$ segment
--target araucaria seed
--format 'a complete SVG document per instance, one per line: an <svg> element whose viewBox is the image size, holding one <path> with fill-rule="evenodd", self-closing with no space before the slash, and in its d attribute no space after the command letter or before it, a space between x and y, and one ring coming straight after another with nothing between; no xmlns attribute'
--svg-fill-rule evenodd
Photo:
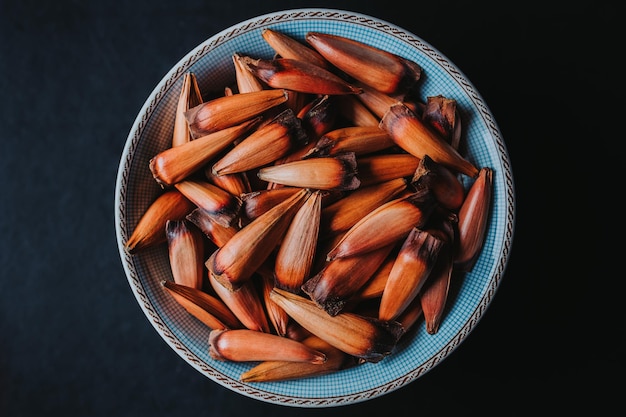
<svg viewBox="0 0 626 417"><path fill-rule="evenodd" d="M471 185L466 197L458 213L458 247L455 259L455 265L463 271L470 271L475 263L480 253L484 243L491 204L493 181L493 170L487 167L483 167L474 183Z"/></svg>
<svg viewBox="0 0 626 417"><path fill-rule="evenodd" d="M350 366L350 356L316 336L312 335L302 340L302 343L317 351L323 353L326 357L326 361L321 364L314 364L303 362L298 362L281 360L275 361L265 361L257 365L241 374L240 379L243 382L258 382L281 381L305 378L324 375L335 372Z"/></svg>
<svg viewBox="0 0 626 417"><path fill-rule="evenodd" d="M248 68L255 76L268 85L273 88L282 89L311 94L330 95L359 94L362 90L352 85L329 70L306 61L302 61L288 58L277 58L272 60L258 59L250 59L245 62Z"/></svg>
<svg viewBox="0 0 626 417"><path fill-rule="evenodd" d="M187 122L185 118L184 114L188 109L196 106L202 103L203 99L198 85L196 75L192 72L186 72L183 78L183 82L179 96L178 102L175 115L174 128L172 138L172 148L188 142L191 140L191 136Z"/></svg>
<svg viewBox="0 0 626 417"><path fill-rule="evenodd" d="M316 190L311 193L295 215L281 243L276 255L274 271L275 275L275 286L297 293L304 281L308 278L312 268L318 242L322 197L322 191Z"/></svg>
<svg viewBox="0 0 626 417"><path fill-rule="evenodd" d="M216 131L239 124L245 121L261 115L266 111L287 101L288 95L287 91L280 89L264 89L266 90L228 95L210 100L192 108L185 112L185 117L189 125L190 131L193 137L197 138Z"/></svg>
<svg viewBox="0 0 626 417"><path fill-rule="evenodd" d="M306 189L301 189L298 193L272 208L242 228L221 247L216 250L205 263L210 273L224 286L233 291L249 280L254 272L264 263L283 237L293 218L296 213L311 192Z"/></svg>
<svg viewBox="0 0 626 417"><path fill-rule="evenodd" d="M375 209L350 228L339 242L327 255L328 260L340 257L354 256L368 252L399 241L405 238L414 227L421 227L427 220L435 206L434 199L428 190L419 190L407 196L392 200Z"/></svg>
<svg viewBox="0 0 626 417"><path fill-rule="evenodd" d="M282 184L288 186L332 191L353 190L359 187L360 181L357 175L357 165L354 153L345 153L339 155L324 157L305 159L261 168L257 174L260 179L264 181Z"/></svg>
<svg viewBox="0 0 626 417"><path fill-rule="evenodd" d="M340 36L317 32L308 32L305 37L306 41L331 63L350 76L365 83L382 92L393 95L405 93L421 78L421 68L416 63L391 53L356 40Z"/></svg>
<svg viewBox="0 0 626 417"><path fill-rule="evenodd" d="M474 178L478 175L478 169L470 162L463 157L433 129L429 127L411 110L403 103L396 103L390 107L383 117L380 124L381 128L387 131L395 142L399 146L409 153L419 158L429 155L435 161L444 165L453 170Z"/></svg>
<svg viewBox="0 0 626 417"><path fill-rule="evenodd" d="M213 359L225 361L273 361L277 360L323 364L326 360L326 355L300 342L277 335L246 329L213 329L209 335L209 353Z"/></svg>
<svg viewBox="0 0 626 417"><path fill-rule="evenodd" d="M126 242L125 246L129 253L135 253L145 248L166 242L165 225L168 220L177 220L183 218L189 213L196 208L193 202L188 199L176 189L170 189L162 193L153 201L139 220L132 233Z"/></svg>
<svg viewBox="0 0 626 417"><path fill-rule="evenodd" d="M413 228L403 243L388 277L381 299L379 311L379 319L388 321L397 319L417 296L427 279L436 261L439 251L443 244L442 240L426 231L419 228Z"/></svg>
<svg viewBox="0 0 626 417"><path fill-rule="evenodd" d="M270 121L254 131L218 160L212 167L212 172L216 174L224 174L245 172L268 164L286 155L293 150L299 148L308 141L308 137L302 127L301 122L291 109L286 109Z"/></svg>
<svg viewBox="0 0 626 417"><path fill-rule="evenodd" d="M202 290L166 280L162 282L163 286L185 310L212 329L223 329L228 328L232 329L243 328L243 325L223 301L207 293Z"/></svg>
<svg viewBox="0 0 626 417"><path fill-rule="evenodd" d="M201 231L185 219L178 220L168 220L166 223L166 233L168 244L168 252L171 270L175 282L184 285L198 289L202 287L204 275L204 266L203 262L204 254L204 239Z"/></svg>
<svg viewBox="0 0 626 417"><path fill-rule="evenodd" d="M340 313L351 298L356 295L382 264L395 245L391 244L369 252L361 256L353 256L333 259L327 263L319 273L309 279L302 285L302 289L315 303L326 311L329 315L334 316Z"/></svg>
<svg viewBox="0 0 626 417"><path fill-rule="evenodd" d="M431 190L435 198L446 209L458 211L465 197L465 190L463 185L455 174L445 166L434 161L426 154L420 161L411 181L412 185L417 188L421 187L425 187Z"/></svg>
<svg viewBox="0 0 626 417"><path fill-rule="evenodd" d="M326 342L348 354L369 362L378 362L391 353L404 330L398 322L386 322L349 312L343 312L333 316L329 315L309 299L292 293L288 291L275 288L270 294L272 299L279 305L296 321L306 329Z"/></svg>

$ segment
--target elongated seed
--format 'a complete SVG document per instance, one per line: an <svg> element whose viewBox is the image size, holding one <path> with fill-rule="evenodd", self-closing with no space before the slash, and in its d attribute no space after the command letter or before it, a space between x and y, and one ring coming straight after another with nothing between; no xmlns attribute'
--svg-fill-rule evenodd
<svg viewBox="0 0 626 417"><path fill-rule="evenodd" d="M447 167L432 160L429 155L425 155L419 162L418 166L411 180L411 184L416 188L423 187L430 189L437 201L444 207L448 209L458 211L465 198L465 189L457 176Z"/></svg>
<svg viewBox="0 0 626 417"><path fill-rule="evenodd" d="M358 189L360 181L357 175L357 165L354 153L345 153L339 155L301 160L261 168L258 172L258 178L264 181L277 183L289 186L333 191L350 190Z"/></svg>
<svg viewBox="0 0 626 417"><path fill-rule="evenodd" d="M169 189L161 194L150 204L145 212L140 218L132 233L126 242L125 246L129 253L136 253L145 248L166 242L165 225L168 220L176 220L184 218L186 215L196 208L193 202L188 199L176 189Z"/></svg>
<svg viewBox="0 0 626 417"><path fill-rule="evenodd" d="M447 142L432 129L427 126L420 118L403 103L396 103L390 107L381 120L380 126L389 133L397 145L409 153L419 158L429 155L433 160L446 166L453 170L474 178L478 175L478 169L470 162L463 157Z"/></svg>
<svg viewBox="0 0 626 417"><path fill-rule="evenodd" d="M241 382L261 382L282 381L314 377L324 375L335 372L350 366L349 355L334 347L316 336L312 335L303 340L302 343L317 351L322 352L326 357L326 361L322 364L313 364L302 362L297 362L280 360L276 361L265 361L244 372L240 376Z"/></svg>
<svg viewBox="0 0 626 417"><path fill-rule="evenodd" d="M200 137L213 132L242 123L247 120L255 118L261 115L266 111L287 101L288 93L281 89L267 89L258 91L223 96L205 102L188 110L185 114L191 133L194 138Z"/></svg>
<svg viewBox="0 0 626 417"><path fill-rule="evenodd" d="M350 38L319 32L308 32L305 37L306 41L314 47L327 60L347 74L365 83L382 92L389 94L399 94L407 91L421 78L421 68L416 63L389 52Z"/></svg>
<svg viewBox="0 0 626 417"><path fill-rule="evenodd" d="M174 186L177 190L195 204L197 207L202 209L215 218L216 221L222 225L227 227L233 224L239 213L242 203L239 197L233 195L207 181L192 179L188 179L177 183Z"/></svg>
<svg viewBox="0 0 626 417"><path fill-rule="evenodd" d="M333 155L345 152L353 152L358 156L374 153L392 147L395 143L391 138L388 133L382 130L377 126L350 126L332 130L322 135L313 148L306 156L322 156Z"/></svg>
<svg viewBox="0 0 626 417"><path fill-rule="evenodd" d="M243 62L242 55L235 53L232 58L235 70L236 79L237 87L239 93L245 93L261 91L265 88L259 79L251 73Z"/></svg>
<svg viewBox="0 0 626 417"><path fill-rule="evenodd" d="M192 139L191 138L189 127L185 118L184 114L188 109L196 106L202 103L203 99L198 85L196 75L192 72L186 72L183 77L183 82L179 96L175 115L174 128L172 138L172 148L188 142Z"/></svg>
<svg viewBox="0 0 626 417"><path fill-rule="evenodd" d="M426 231L419 228L413 228L403 243L390 272L382 296L379 311L379 320L396 320L416 297L429 277L431 271L436 262L438 254L443 244L442 240Z"/></svg>
<svg viewBox="0 0 626 417"><path fill-rule="evenodd" d="M176 301L192 315L212 329L219 329L228 328L235 329L244 327L243 325L223 301L207 293L202 290L166 280L162 282L163 287L174 297Z"/></svg>
<svg viewBox="0 0 626 417"><path fill-rule="evenodd" d="M326 361L326 355L300 342L273 334L246 329L213 329L209 335L209 347L211 357L218 360L240 361L274 361L278 360L322 364Z"/></svg>
<svg viewBox="0 0 626 417"><path fill-rule="evenodd" d="M306 189L302 189L296 194L261 215L241 229L222 246L215 251L205 263L211 274L223 285L233 292L244 283L249 281L253 274L265 261L274 250L283 237L295 214L311 192Z"/></svg>
<svg viewBox="0 0 626 417"><path fill-rule="evenodd" d="M293 150L298 148L308 141L308 137L301 124L301 120L297 117L291 109L286 109L269 122L263 125L240 142L217 161L211 169L214 174L242 173L268 164L286 155Z"/></svg>
<svg viewBox="0 0 626 417"><path fill-rule="evenodd" d="M342 351L368 362L378 362L391 353L403 331L402 326L396 322L384 322L371 318L348 312L339 313L335 316L330 316L309 299L275 287L269 296L279 305L297 322L312 333Z"/></svg>
<svg viewBox="0 0 626 417"><path fill-rule="evenodd" d="M349 229L364 217L376 208L386 203L397 196L407 188L407 182L402 178L397 178L391 180L378 183L371 186L360 187L348 195L327 206L322 210L321 219L321 233L325 236L336 235Z"/></svg>
<svg viewBox="0 0 626 417"><path fill-rule="evenodd" d="M217 295L228 307L241 323L248 329L268 333L271 331L270 326L264 307L261 295L260 295L254 282L250 281L244 283L235 291L231 291L218 282L210 272L208 278L210 285Z"/></svg>
<svg viewBox="0 0 626 417"><path fill-rule="evenodd" d="M202 287L204 275L204 241L202 232L191 223L185 219L178 220L168 220L166 223L166 233L168 244L168 252L171 270L175 282L184 285L198 289Z"/></svg>
<svg viewBox="0 0 626 417"><path fill-rule="evenodd" d="M373 250L361 256L355 256L336 258L328 262L320 272L306 281L302 286L302 290L318 305L326 311L329 315L334 316L340 313L351 298L356 295L382 264L395 245L391 244L378 249Z"/></svg>
<svg viewBox="0 0 626 417"><path fill-rule="evenodd" d="M348 230L339 242L327 255L327 261L339 257L346 257L366 253L393 243L405 238L413 228L422 226L427 220L434 208L434 202L432 196L425 190L419 190L410 195L392 200L376 208Z"/></svg>
<svg viewBox="0 0 626 417"><path fill-rule="evenodd" d="M278 249L275 260L275 286L294 292L299 292L300 287L309 276L313 265L317 247L321 214L322 192L317 190L311 193L295 215Z"/></svg>
<svg viewBox="0 0 626 417"><path fill-rule="evenodd" d="M472 269L480 253L484 243L491 204L493 181L493 169L484 166L480 171L478 177L471 186L463 203L459 211L458 218L458 250L454 260L457 267L464 271L468 271Z"/></svg>
<svg viewBox="0 0 626 417"><path fill-rule="evenodd" d="M309 62L323 68L329 69L330 67L328 61L312 48L308 45L301 42L283 32L267 28L262 30L261 34L263 38L274 50L278 55L284 58L296 59L296 60Z"/></svg>
<svg viewBox="0 0 626 417"><path fill-rule="evenodd" d="M330 71L309 62L286 58L277 58L270 60L260 59L248 60L245 62L250 71L257 77L271 87L279 89L291 90L304 93L326 95L358 94L363 90L352 85Z"/></svg>

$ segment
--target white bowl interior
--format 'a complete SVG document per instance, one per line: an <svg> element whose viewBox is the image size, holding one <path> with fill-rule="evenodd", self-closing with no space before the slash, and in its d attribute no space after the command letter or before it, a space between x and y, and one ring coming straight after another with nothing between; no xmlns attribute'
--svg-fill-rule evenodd
<svg viewBox="0 0 626 417"><path fill-rule="evenodd" d="M413 381L433 368L461 343L477 324L494 296L507 264L513 234L515 213L513 179L507 151L494 118L480 95L457 67L428 43L404 29L372 17L347 11L324 9L299 9L269 14L248 20L222 31L199 45L175 65L156 87L140 111L130 132L121 158L116 187L115 211L118 246L130 286L148 319L163 338L185 361L212 380L244 395L268 402L304 407L330 406L362 401L385 394ZM162 190L153 179L148 167L150 158L170 146L176 104L184 73L190 71L196 74L201 91L218 93L234 81L232 56L235 52L256 57L270 58L274 52L260 35L263 28L272 28L302 40L307 31L325 32L358 39L416 62L424 69L419 91L422 97L440 94L456 100L463 120L465 156L477 166L487 166L493 169L493 204L484 248L472 272L455 277L445 317L436 336L427 334L422 320L398 345L394 352L379 363L366 364L322 377L271 383L240 383L238 377L252 364L215 361L208 354L208 328L190 315L165 292L160 283L164 279L171 279L166 246L156 247L131 256L124 250L124 244L143 213Z"/></svg>

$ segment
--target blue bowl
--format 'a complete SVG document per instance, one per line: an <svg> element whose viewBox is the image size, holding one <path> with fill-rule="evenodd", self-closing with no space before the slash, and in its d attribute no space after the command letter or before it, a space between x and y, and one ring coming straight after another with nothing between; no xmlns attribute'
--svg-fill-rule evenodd
<svg viewBox="0 0 626 417"><path fill-rule="evenodd" d="M170 347L195 369L213 381L240 394L266 402L297 407L328 407L365 401L393 391L414 381L434 368L457 348L478 324L494 296L507 266L514 229L515 205L512 169L504 142L493 116L480 94L457 67L427 42L399 27L371 16L341 10L325 9L294 9L264 15L241 22L211 37L192 50L167 73L152 92L139 112L128 136L121 158L116 182L115 205L116 232L119 251L128 282L147 319ZM369 363L323 376L281 382L241 383L238 378L252 364L216 361L210 357L208 345L209 328L190 315L165 292L160 281L172 278L165 244L131 256L123 246L143 213L162 191L149 170L149 159L170 146L176 106L184 75L188 71L195 73L201 91L223 91L224 86L233 84L235 76L232 60L233 52L260 58L271 58L274 52L260 34L264 28L271 28L301 40L308 31L317 31L353 38L414 61L424 69L419 89L423 97L439 94L455 99L463 121L465 156L478 167L487 166L493 168L493 202L483 250L474 267L457 282L439 330L434 336L426 332L424 322L418 322L409 337L403 337L391 354L378 363Z"/></svg>

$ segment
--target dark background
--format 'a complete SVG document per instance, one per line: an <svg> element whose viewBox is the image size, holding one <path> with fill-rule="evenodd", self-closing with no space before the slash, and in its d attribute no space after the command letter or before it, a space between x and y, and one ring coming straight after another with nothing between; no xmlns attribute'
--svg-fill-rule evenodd
<svg viewBox="0 0 626 417"><path fill-rule="evenodd" d="M622 217L619 178L618 146L623 142L624 95L617 2L600 1L577 3L528 0L524 2L430 1L392 4L387 1L185 1L145 0L104 2L59 0L52 2L0 0L0 179L0 417L41 416L216 416L353 415L378 415L445 416L464 412L497 415L536 412L594 411L597 416L616 406L623 393L624 311L619 309L624 276L619 255ZM512 161L517 199L516 227L509 265L497 293L481 322L457 350L425 376L387 395L363 403L327 409L294 409L247 398L211 381L192 368L165 343L149 323L132 294L117 251L114 223L114 190L119 159L132 123L148 95L170 68L202 41L235 23L261 14L298 7L327 7L359 12L391 22L425 39L458 66L481 93L499 125Z"/></svg>

